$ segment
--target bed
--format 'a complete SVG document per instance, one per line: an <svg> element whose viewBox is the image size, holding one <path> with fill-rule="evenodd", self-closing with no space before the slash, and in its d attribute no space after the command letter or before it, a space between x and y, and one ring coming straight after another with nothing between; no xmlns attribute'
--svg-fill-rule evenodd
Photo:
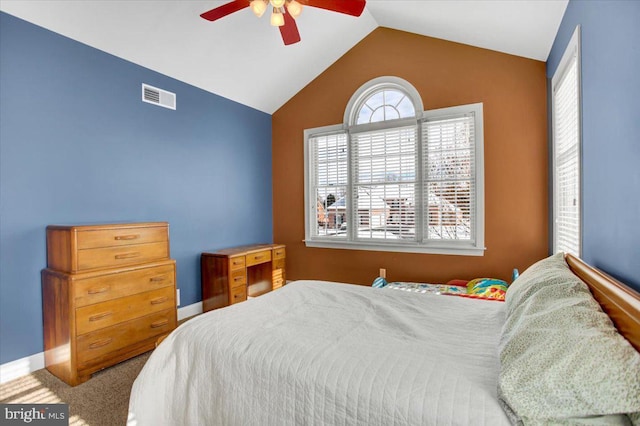
<svg viewBox="0 0 640 426"><path fill-rule="evenodd" d="M532 265L509 288L505 304L430 293L423 294L320 281L296 281L280 289L249 301L203 314L180 326L158 346L133 384L129 408L128 425L398 425L621 424L640 424L640 295L575 258L556 255Z"/></svg>

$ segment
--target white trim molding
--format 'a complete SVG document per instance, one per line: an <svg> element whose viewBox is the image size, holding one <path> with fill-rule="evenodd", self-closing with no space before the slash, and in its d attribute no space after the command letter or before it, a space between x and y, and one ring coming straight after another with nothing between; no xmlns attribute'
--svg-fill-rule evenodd
<svg viewBox="0 0 640 426"><path fill-rule="evenodd" d="M177 317L178 321L189 318L196 315L203 313L202 302L198 302L178 309Z"/></svg>
<svg viewBox="0 0 640 426"><path fill-rule="evenodd" d="M31 373L45 367L44 358L44 351L36 354L13 361L0 365L0 384L3 384Z"/></svg>
<svg viewBox="0 0 640 426"><path fill-rule="evenodd" d="M5 363L0 365L0 384L3 384L15 379L25 376L38 370L45 368L44 352L40 352L26 357ZM202 302L197 302L195 303L178 309L177 314L178 321L203 313Z"/></svg>

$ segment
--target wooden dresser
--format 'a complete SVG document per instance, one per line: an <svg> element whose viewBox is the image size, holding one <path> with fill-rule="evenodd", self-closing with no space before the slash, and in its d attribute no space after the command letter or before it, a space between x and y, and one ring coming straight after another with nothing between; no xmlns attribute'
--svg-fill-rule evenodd
<svg viewBox="0 0 640 426"><path fill-rule="evenodd" d="M286 282L285 267L286 252L284 244L261 244L236 247L201 254L201 280L204 312L247 300L247 296L254 297L281 287Z"/></svg>
<svg viewBox="0 0 640 426"><path fill-rule="evenodd" d="M168 222L74 226L47 226L47 268L42 271L45 361L46 369L70 385L75 386L89 379L92 373L154 348L156 341L173 330L177 322L175 261L170 258Z"/></svg>

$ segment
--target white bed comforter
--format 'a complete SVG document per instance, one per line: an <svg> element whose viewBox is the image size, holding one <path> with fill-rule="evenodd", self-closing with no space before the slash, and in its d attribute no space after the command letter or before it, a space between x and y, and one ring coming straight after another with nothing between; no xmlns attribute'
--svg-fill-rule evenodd
<svg viewBox="0 0 640 426"><path fill-rule="evenodd" d="M420 294L317 281L298 281L258 298L204 314L187 322L174 331L153 353L133 385L129 409L129 425L261 425L500 425L509 423L497 400L498 356L497 347L504 316L502 303L426 294Z"/></svg>

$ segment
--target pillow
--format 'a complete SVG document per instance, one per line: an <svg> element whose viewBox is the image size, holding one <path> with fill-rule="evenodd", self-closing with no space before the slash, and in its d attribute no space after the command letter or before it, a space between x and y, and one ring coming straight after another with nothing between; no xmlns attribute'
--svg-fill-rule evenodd
<svg viewBox="0 0 640 426"><path fill-rule="evenodd" d="M468 282L467 287L467 294L478 298L482 298L504 300L508 285L505 281L493 278L477 278Z"/></svg>
<svg viewBox="0 0 640 426"><path fill-rule="evenodd" d="M381 288L386 286L387 284L387 282L385 278L381 277L378 277L373 281L372 286L374 288Z"/></svg>
<svg viewBox="0 0 640 426"><path fill-rule="evenodd" d="M519 276L506 292L506 319L501 335L499 349L501 365L498 388L498 395L506 411L527 424L571 423L572 419L627 413L633 420L640 411L640 354L617 332L610 319L601 309L584 283L571 272L561 253L536 263Z"/></svg>

